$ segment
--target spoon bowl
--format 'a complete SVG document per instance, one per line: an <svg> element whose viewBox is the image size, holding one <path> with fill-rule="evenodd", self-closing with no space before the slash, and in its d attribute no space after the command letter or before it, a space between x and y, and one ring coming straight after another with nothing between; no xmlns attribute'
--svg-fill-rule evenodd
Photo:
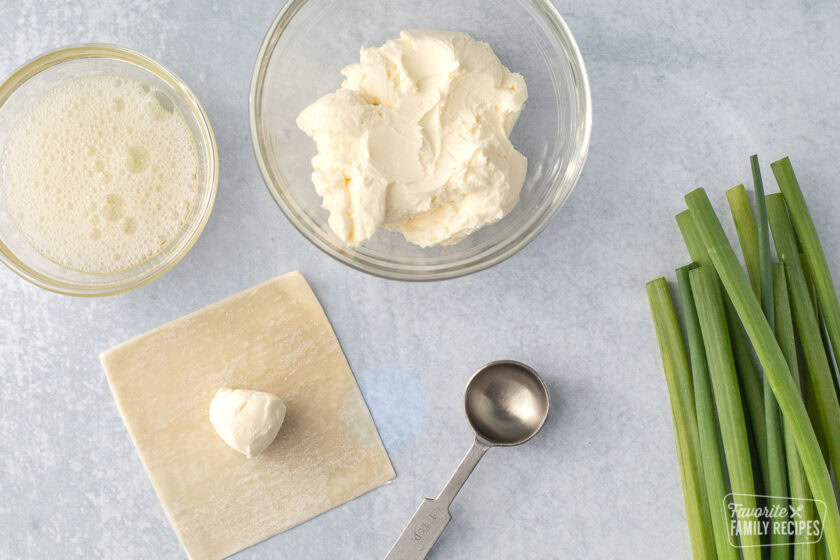
<svg viewBox="0 0 840 560"><path fill-rule="evenodd" d="M550 406L550 400L547 388L535 371L526 365L516 361L497 361L488 364L475 373L468 383L465 392L465 410L467 418L478 438L490 445L499 446L515 446L526 442L539 432L546 420Z"/></svg>
<svg viewBox="0 0 840 560"><path fill-rule="evenodd" d="M526 442L536 435L545 423L550 407L549 391L535 370L522 363L509 360L490 362L473 374L466 386L464 400L466 416L476 435L472 446L437 498L424 500L384 560L423 560L443 532L451 518L449 506L486 451L492 446L515 446Z"/></svg>

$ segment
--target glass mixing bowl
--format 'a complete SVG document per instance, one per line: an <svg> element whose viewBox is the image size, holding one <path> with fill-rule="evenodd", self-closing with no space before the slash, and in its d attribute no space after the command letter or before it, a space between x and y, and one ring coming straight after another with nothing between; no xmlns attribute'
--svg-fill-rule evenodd
<svg viewBox="0 0 840 560"><path fill-rule="evenodd" d="M101 296L123 292L144 284L162 274L176 264L194 244L204 227L212 209L218 181L218 154L214 135L206 114L192 91L169 70L143 54L115 45L90 44L63 48L49 52L27 63L15 71L0 87L0 148L4 144L17 119L32 101L62 82L85 76L112 75L131 77L153 86L168 97L181 112L191 131L198 152L199 172L195 202L178 236L149 259L133 267L110 273L86 273L68 269L44 257L23 238L0 197L0 261L25 279L43 288L60 293L79 296Z"/></svg>
<svg viewBox="0 0 840 560"><path fill-rule="evenodd" d="M430 280L456 277L492 266L517 252L539 233L567 199L579 177L587 155L591 129L591 99L587 76L579 48L562 18L548 0L383 0L378 2L333 0L291 0L284 6L269 29L257 59L250 92L251 133L258 164L271 194L297 229L323 251L350 266L382 277L405 280ZM528 157L528 173L517 205L508 216L453 245L424 248L406 242L402 235L381 229L360 247L349 247L333 234L312 183L310 159L316 154L315 143L296 127L295 119L303 108L341 85L340 69L356 61L361 46L378 46L405 29L437 29L466 32L476 39L488 42L509 70L523 74L530 95L511 136L514 146Z"/></svg>

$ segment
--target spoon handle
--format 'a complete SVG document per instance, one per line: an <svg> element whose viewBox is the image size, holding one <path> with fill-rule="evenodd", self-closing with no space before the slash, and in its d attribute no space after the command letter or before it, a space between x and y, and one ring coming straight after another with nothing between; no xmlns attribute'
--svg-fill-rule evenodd
<svg viewBox="0 0 840 560"><path fill-rule="evenodd" d="M436 499L424 499L420 506L384 560L423 560L443 532L451 518L449 506L486 451L490 447L476 439L464 458L444 488Z"/></svg>
<svg viewBox="0 0 840 560"><path fill-rule="evenodd" d="M446 485L438 496L435 501L442 503L447 510L467 479L471 474L484 454L490 447L476 439L471 447Z"/></svg>

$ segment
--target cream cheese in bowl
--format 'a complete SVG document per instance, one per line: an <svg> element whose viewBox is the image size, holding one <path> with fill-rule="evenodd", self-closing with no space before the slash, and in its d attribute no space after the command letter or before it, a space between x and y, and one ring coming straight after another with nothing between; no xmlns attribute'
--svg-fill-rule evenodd
<svg viewBox="0 0 840 560"><path fill-rule="evenodd" d="M589 85L581 54L569 29L550 0L425 0L421 1L385 0L375 3L338 0L290 0L281 8L265 37L255 65L250 94L250 125L256 160L269 191L290 223L318 248L348 266L386 278L413 281L453 278L488 268L515 254L538 235L568 198L580 176L588 152L592 117ZM438 238L414 238L428 246L407 240L403 232L415 234L397 211L393 188L385 195L382 225L372 229L377 232L364 241L353 230L353 240L346 239L338 225L348 230L355 212L351 209L346 219L341 201L334 204L340 216L323 206L333 204L314 189L312 158L318 156L318 146L297 125L301 113L316 100L342 86L342 69L360 62L359 47L380 48L404 29L436 29L467 33L473 40L487 43L503 66L521 75L527 85L527 101L508 137L514 149L528 159L525 175L513 206L502 218L482 226L455 243L442 241L459 237L454 226ZM353 191L345 190L342 180L329 189L339 200ZM509 203L505 198L498 206L504 214ZM422 225L424 231L436 230Z"/></svg>
<svg viewBox="0 0 840 560"><path fill-rule="evenodd" d="M312 161L314 186L330 214L329 223L334 233L350 245L358 245L371 237L379 226L401 233L407 240L421 246L456 243L474 231L505 216L516 203L527 171L527 160L508 139L528 96L524 78L506 68L487 43L476 41L465 33L418 30L401 32L399 37L377 48L361 48L360 61L341 70L345 79L340 90L324 96L302 111L297 120L297 125L317 142L318 154Z"/></svg>

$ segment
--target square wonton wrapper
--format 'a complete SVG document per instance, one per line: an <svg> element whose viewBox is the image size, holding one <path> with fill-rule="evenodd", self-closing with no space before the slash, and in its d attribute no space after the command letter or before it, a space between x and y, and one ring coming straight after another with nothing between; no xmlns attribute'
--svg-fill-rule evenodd
<svg viewBox="0 0 840 560"><path fill-rule="evenodd" d="M301 274L293 272L261 284L131 340L102 354L101 358L115 400L167 516L192 560L218 560L288 529L394 479L395 474L349 366L321 306ZM250 389L278 394L288 406L285 421L274 443L258 456L250 460L227 446L216 434L208 418L210 402L219 387Z"/></svg>

